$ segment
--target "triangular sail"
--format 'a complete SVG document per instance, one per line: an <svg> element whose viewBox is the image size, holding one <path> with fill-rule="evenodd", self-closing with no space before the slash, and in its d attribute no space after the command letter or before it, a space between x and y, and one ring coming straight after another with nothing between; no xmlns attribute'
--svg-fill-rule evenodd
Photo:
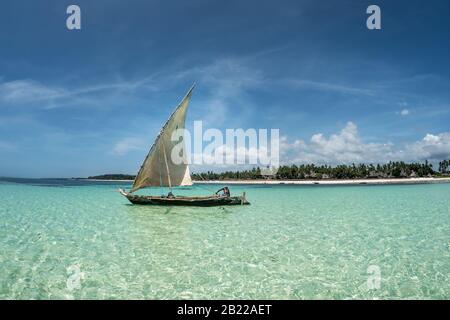
<svg viewBox="0 0 450 320"><path fill-rule="evenodd" d="M186 158L186 154L184 136L181 137L183 138L181 153L184 161L180 164L174 163L171 157L173 147L181 142L178 141L171 141L172 133L178 129L184 129L186 114L193 88L192 87L164 125L151 148L138 173L134 181L131 193L145 187L152 186L161 186L166 187L192 185L189 169Z"/></svg>

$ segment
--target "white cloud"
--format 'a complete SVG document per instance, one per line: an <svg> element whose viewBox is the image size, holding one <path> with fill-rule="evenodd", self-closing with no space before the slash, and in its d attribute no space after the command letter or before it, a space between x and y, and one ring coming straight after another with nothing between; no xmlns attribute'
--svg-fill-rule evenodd
<svg viewBox="0 0 450 320"><path fill-rule="evenodd" d="M398 113L402 116L406 116L410 114L410 111L408 109L404 109L402 110Z"/></svg>
<svg viewBox="0 0 450 320"><path fill-rule="evenodd" d="M450 158L450 133L445 132L437 135L427 134L423 139L412 144L407 145L406 149L406 153L419 159L432 159L439 160L446 159Z"/></svg>
<svg viewBox="0 0 450 320"><path fill-rule="evenodd" d="M280 149L282 162L287 163L319 163L328 164L351 163L371 163L404 160L402 161L435 160L441 160L446 158L450 158L450 133L442 133L437 135L427 134L422 140L399 147L389 142L381 143L367 143L363 142L359 135L357 126L352 122L348 122L346 126L338 133L326 137L321 133L314 134L308 143L300 139L290 143L286 137L281 138Z"/></svg>
<svg viewBox="0 0 450 320"><path fill-rule="evenodd" d="M211 165L217 165L223 167L230 167L236 164L242 164L257 165L263 161L269 162L271 158L270 148L263 147L235 146L231 147L223 144L218 146L209 152L205 152L205 148L201 154L191 153L188 159L190 163L198 165L204 164Z"/></svg>
<svg viewBox="0 0 450 320"><path fill-rule="evenodd" d="M130 152L130 151L139 150L144 150L146 146L146 145L143 139L134 137L128 137L124 138L120 139L122 140L117 141L113 148L113 154L117 155L122 156Z"/></svg>

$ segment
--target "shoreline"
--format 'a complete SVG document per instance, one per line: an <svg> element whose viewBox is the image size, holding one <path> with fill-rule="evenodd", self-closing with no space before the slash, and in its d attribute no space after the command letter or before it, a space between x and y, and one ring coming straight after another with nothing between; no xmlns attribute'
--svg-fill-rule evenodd
<svg viewBox="0 0 450 320"><path fill-rule="evenodd" d="M393 178L379 179L357 179L351 180L347 179L339 180L215 180L193 181L193 184L197 184L236 185L387 185L410 184L427 184L446 183L450 183L450 177L443 178L401 178L397 179ZM128 182L132 184L133 180L124 180L102 179L84 179L82 180L97 182Z"/></svg>
<svg viewBox="0 0 450 320"><path fill-rule="evenodd" d="M81 178L83 179L76 179L79 180L85 181L98 182L103 182L101 181L110 182L129 182L131 183L135 180L118 179L91 179L85 178L87 179Z"/></svg>

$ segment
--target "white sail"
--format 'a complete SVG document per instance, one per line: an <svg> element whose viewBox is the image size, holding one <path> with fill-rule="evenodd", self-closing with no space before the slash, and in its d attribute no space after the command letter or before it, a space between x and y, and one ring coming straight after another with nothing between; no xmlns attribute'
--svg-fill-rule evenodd
<svg viewBox="0 0 450 320"><path fill-rule="evenodd" d="M190 98L194 87L192 87L172 114L163 127L151 148L138 173L134 181L131 191L132 192L145 187L152 186L163 186L167 187L178 186L192 185L192 182L186 158L185 145L183 135L183 145L180 153L181 153L184 161L180 164L174 163L171 158L172 148L180 142L171 140L172 134L176 129L185 129L185 120Z"/></svg>

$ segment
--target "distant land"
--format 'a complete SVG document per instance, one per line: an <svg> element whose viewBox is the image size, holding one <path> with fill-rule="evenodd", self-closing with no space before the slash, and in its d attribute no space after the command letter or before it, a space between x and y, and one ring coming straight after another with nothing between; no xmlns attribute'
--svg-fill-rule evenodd
<svg viewBox="0 0 450 320"><path fill-rule="evenodd" d="M432 165L427 161L420 163L391 162L383 164L362 164L340 165L334 166L309 164L301 165L280 166L275 175L265 175L263 170L258 167L251 170L235 171L227 171L218 173L210 171L202 173L192 173L192 179L195 181L237 181L260 180L355 180L369 179L371 180L382 179L433 178L439 178L450 177L449 166L450 168L450 160L445 160L440 162L438 171L434 170ZM122 174L104 174L102 175L90 176L86 179L95 180L134 180L136 175Z"/></svg>
<svg viewBox="0 0 450 320"><path fill-rule="evenodd" d="M135 175L121 174L104 174L102 175L90 176L86 179L93 180L133 180L135 179Z"/></svg>

